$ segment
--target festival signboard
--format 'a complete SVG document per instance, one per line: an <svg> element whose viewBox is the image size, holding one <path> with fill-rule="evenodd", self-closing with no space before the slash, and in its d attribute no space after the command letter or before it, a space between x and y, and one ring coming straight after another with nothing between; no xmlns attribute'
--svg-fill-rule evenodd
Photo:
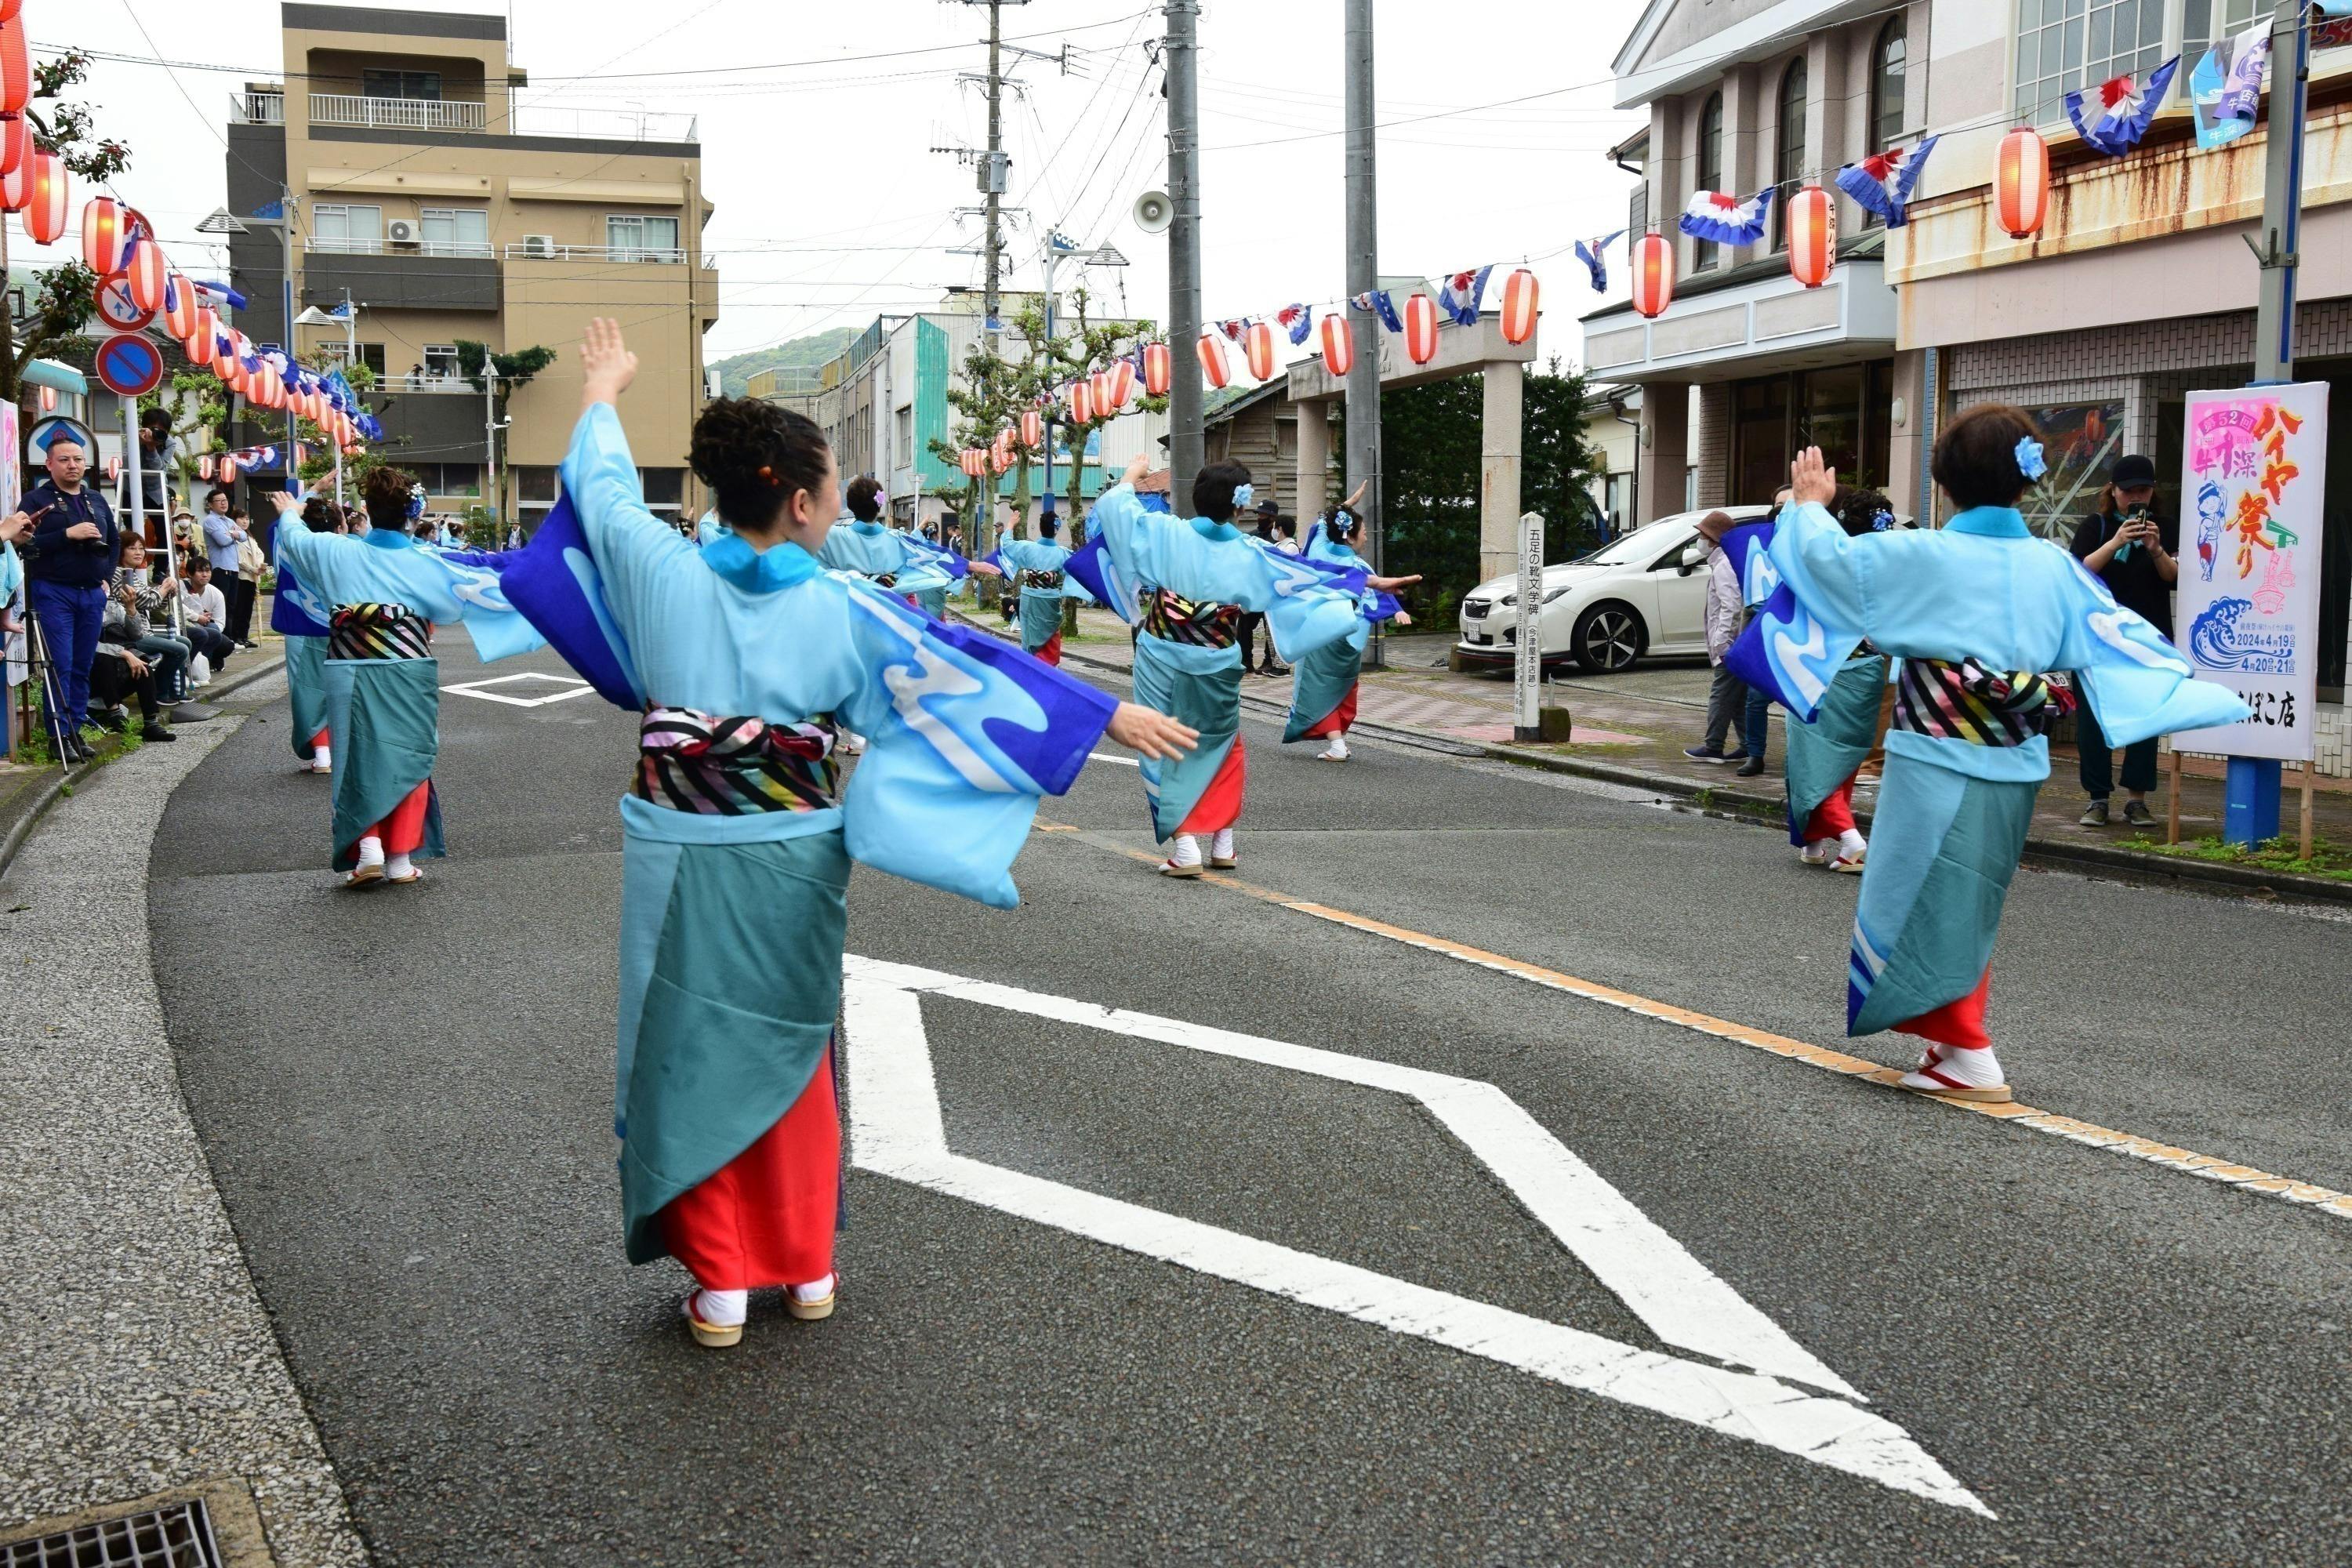
<svg viewBox="0 0 2352 1568"><path fill-rule="evenodd" d="M2321 382L2190 393L2187 402L2175 637L2200 678L2231 688L2254 710L2234 726L2180 732L2172 742L2182 752L2309 762L2315 751L2320 577L2329 385Z"/></svg>

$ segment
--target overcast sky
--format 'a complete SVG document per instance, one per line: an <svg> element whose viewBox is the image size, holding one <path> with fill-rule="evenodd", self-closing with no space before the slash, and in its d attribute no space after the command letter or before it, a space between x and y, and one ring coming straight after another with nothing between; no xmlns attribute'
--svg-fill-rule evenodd
<svg viewBox="0 0 2352 1568"><path fill-rule="evenodd" d="M698 114L707 191L718 209L704 239L722 270L721 317L707 342L713 358L930 303L946 285L979 283L980 258L950 252L976 239L974 171L932 146L985 145L985 97L958 75L985 69L985 8L942 0L669 0L658 6L603 0L513 0L513 55L535 82L522 102ZM1598 303L1570 242L1622 226L1630 179L1601 154L1640 121L1609 109L1609 61L1639 12L1639 0L1521 0L1453 10L1421 0L1381 0L1378 34L1382 272L1423 274L1533 258L1545 284L1543 353L1578 356L1576 316ZM1204 310L1212 317L1267 313L1296 299L1320 304L1343 291L1342 6L1339 0L1205 0L1202 15ZM1160 72L1144 47L1160 31L1160 8L1132 0L1035 0L1003 7L1006 37L1050 56L1070 46L1071 73L1045 59L1021 64L1024 95L1005 103L1013 201L1030 216L1009 234L1012 286L1035 285L1041 236L1055 226L1084 245L1113 243L1134 265L1099 279L1109 302L1165 320L1165 244L1132 226L1131 199L1167 180ZM201 265L194 225L224 199L222 131L233 91L279 68L276 0L163 5L156 0L26 0L32 40L185 62L178 68L101 60L92 77L100 129L134 150L121 192L155 220L183 266ZM1622 298L1622 242L1612 257L1612 298ZM494 3L408 7L484 12Z"/></svg>

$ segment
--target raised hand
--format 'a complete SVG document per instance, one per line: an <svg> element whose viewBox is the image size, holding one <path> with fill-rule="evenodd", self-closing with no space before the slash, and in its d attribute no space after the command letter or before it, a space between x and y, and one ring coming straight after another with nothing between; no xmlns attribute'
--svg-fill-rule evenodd
<svg viewBox="0 0 2352 1568"><path fill-rule="evenodd" d="M1366 578L1369 585L1374 588L1392 593L1423 581L1422 574L1402 576L1373 576Z"/></svg>
<svg viewBox="0 0 2352 1568"><path fill-rule="evenodd" d="M1125 701L1119 703L1106 731L1110 739L1150 758L1172 761L1196 747L1199 731L1150 708Z"/></svg>
<svg viewBox="0 0 2352 1568"><path fill-rule="evenodd" d="M1836 496L1837 481L1835 470L1826 466L1819 447L1809 447L1798 454L1791 465L1791 499L1796 504L1810 503L1826 506Z"/></svg>
<svg viewBox="0 0 2352 1568"><path fill-rule="evenodd" d="M278 515L281 518L299 511L304 504L304 497L279 489L268 492Z"/></svg>
<svg viewBox="0 0 2352 1568"><path fill-rule="evenodd" d="M593 318L588 324L580 351L583 372L583 405L615 402L630 384L638 368L638 357L626 349L619 324L612 318Z"/></svg>

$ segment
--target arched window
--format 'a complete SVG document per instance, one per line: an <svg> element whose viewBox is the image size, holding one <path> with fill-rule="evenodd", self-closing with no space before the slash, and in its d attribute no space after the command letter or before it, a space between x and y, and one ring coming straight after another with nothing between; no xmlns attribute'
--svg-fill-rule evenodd
<svg viewBox="0 0 2352 1568"><path fill-rule="evenodd" d="M1801 56L1789 66L1782 78L1778 101L1774 174L1775 194L1770 217L1773 250L1784 249L1787 243L1787 213L1789 201L1802 183L1808 69L1806 59Z"/></svg>
<svg viewBox="0 0 2352 1568"><path fill-rule="evenodd" d="M1720 92L1710 95L1702 110L1698 133L1696 173L1696 190L1719 191L1722 182L1723 106ZM1718 246L1712 241L1696 240L1694 247L1693 271L1711 270L1717 263Z"/></svg>
<svg viewBox="0 0 2352 1568"><path fill-rule="evenodd" d="M1901 137L1906 122L1906 18L1899 14L1888 21L1879 34L1873 53L1870 119L1873 141L1866 152L1881 153Z"/></svg>

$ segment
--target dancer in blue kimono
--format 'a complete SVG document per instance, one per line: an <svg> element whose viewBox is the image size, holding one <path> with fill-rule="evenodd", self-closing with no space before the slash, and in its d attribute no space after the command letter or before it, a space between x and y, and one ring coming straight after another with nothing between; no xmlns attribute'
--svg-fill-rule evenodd
<svg viewBox="0 0 2352 1568"><path fill-rule="evenodd" d="M276 562L331 610L322 671L329 728L341 752L333 795L332 863L352 887L420 881L414 859L443 855L441 815L431 776L437 755L438 664L430 652L433 626L465 622L485 663L542 647L542 640L502 596L498 570L478 563L488 559L423 545L408 531L422 510L422 496L406 474L384 467L369 474L362 494L371 527L362 537L311 531L299 522L305 498L277 491Z"/></svg>
<svg viewBox="0 0 2352 1568"><path fill-rule="evenodd" d="M819 552L819 563L829 569L851 573L914 604L920 594L945 590L956 577L937 553L924 549L909 536L879 522L883 494L879 483L863 475L847 485L845 499L851 522L829 530Z"/></svg>
<svg viewBox="0 0 2352 1568"><path fill-rule="evenodd" d="M2042 671L2071 671L2105 732L2124 743L2168 731L2234 724L2249 711L2231 691L2193 679L2190 666L2146 620L2125 609L2063 549L2032 536L2013 503L2044 468L2038 430L2021 409L1981 404L1956 416L1935 444L1931 473L1959 510L1943 529L1848 534L1825 509L1837 489L1816 447L1801 454L1792 469L1793 503L1781 514L1769 554L1780 585L1759 616L1741 667L1801 719L1815 715L1849 657L1864 639L1903 661L1870 852L1863 878L1849 966L1849 1035L1899 1029L1929 1042L1905 1088L1953 1098L2001 1103L2011 1096L1984 1022L1998 919L2049 766L2045 729L2066 701Z"/></svg>
<svg viewBox="0 0 2352 1568"><path fill-rule="evenodd" d="M1790 839L1802 863L1858 875L1866 864L1868 845L1853 816L1852 802L1859 770L1877 742L1879 717L1887 678L1887 658L1865 639L1840 668L1812 721L1787 725L1785 746L1786 811ZM1895 525L1891 504L1882 493L1842 485L1827 509L1850 536L1883 532Z"/></svg>
<svg viewBox="0 0 2352 1568"><path fill-rule="evenodd" d="M697 1342L717 1347L740 1340L749 1289L782 1286L792 1317L820 1320L833 1311L839 1142L830 1043L841 994L847 883L853 859L1003 909L1019 901L1008 872L1043 795L1067 790L1102 734L1151 757L1175 758L1195 739L1184 727L1053 671L980 631L933 622L894 595L817 563L841 507L833 457L812 421L758 399L711 401L695 422L690 459L732 531L699 550L648 511L615 405L637 368L615 322L597 320L583 339L584 407L562 468L564 498L506 580L514 598L598 690L643 715L634 783L620 805L625 845L615 1113L627 1257L635 1264L674 1255L697 1280L683 1312ZM844 792L834 734L853 724L872 742Z"/></svg>
<svg viewBox="0 0 2352 1568"><path fill-rule="evenodd" d="M1103 586L1097 595L1138 626L1132 675L1136 700L1182 721L1202 736L1198 751L1168 765L1147 758L1140 772L1157 839L1172 844L1160 872L1172 878L1197 878L1202 871L1202 837L1211 839L1206 863L1215 869L1237 866L1234 826L1244 807L1246 766L1239 731L1242 663L1238 635L1244 611L1263 613L1280 658L1291 664L1356 630L1370 612L1367 587L1390 592L1419 581L1417 576L1373 578L1359 568L1318 567L1263 545L1234 527L1230 520L1253 500L1249 469L1234 462L1208 465L1194 478L1192 519L1175 519L1148 507L1134 489L1149 471L1149 458L1138 458L1121 484L1098 499L1093 516L1099 537L1072 560L1089 557Z"/></svg>
<svg viewBox="0 0 2352 1568"><path fill-rule="evenodd" d="M294 752L312 773L332 773L331 732L327 708L325 665L333 608L303 584L289 563L279 565L272 598L271 625L284 638L284 666L291 712L289 739ZM341 533L346 531L337 509L322 497L313 496L303 503L299 523L313 533ZM295 520L281 514L277 526L281 529L295 527Z"/></svg>
<svg viewBox="0 0 2352 1568"><path fill-rule="evenodd" d="M1349 634L1293 662L1293 690L1283 739L1286 744L1304 739L1324 738L1328 744L1317 760L1343 763L1350 758L1346 738L1356 716L1362 657L1373 624L1391 618L1401 626L1412 624L1391 595L1374 593L1366 616ZM1358 572L1369 579L1371 565L1352 548L1360 526L1354 511L1366 487L1362 484L1326 520L1310 527L1303 552L1308 563Z"/></svg>
<svg viewBox="0 0 2352 1568"><path fill-rule="evenodd" d="M1024 650L1049 665L1061 663L1064 607L1066 599L1091 600L1082 584L1064 571L1073 552L1056 542L1057 523L1054 513L1046 510L1038 517L1039 541L1003 538L989 560L1017 588L1020 638Z"/></svg>

